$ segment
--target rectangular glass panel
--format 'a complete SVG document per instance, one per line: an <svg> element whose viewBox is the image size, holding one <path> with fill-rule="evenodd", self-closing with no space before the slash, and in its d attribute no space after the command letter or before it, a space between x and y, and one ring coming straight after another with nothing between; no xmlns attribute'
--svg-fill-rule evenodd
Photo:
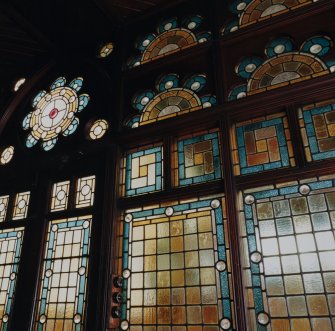
<svg viewBox="0 0 335 331"><path fill-rule="evenodd" d="M52 192L51 207L51 211L53 212L57 211L66 210L67 209L69 192L70 185L70 181L64 181L62 182L54 183L53 186Z"/></svg>
<svg viewBox="0 0 335 331"><path fill-rule="evenodd" d="M89 177L78 178L77 182L76 195L76 207L79 208L88 207L93 206L94 201L95 185L95 176L87 176Z"/></svg>
<svg viewBox="0 0 335 331"><path fill-rule="evenodd" d="M44 330L71 331L78 331L83 330L85 316L86 292L90 242L91 216L58 220L49 223L42 270L41 271L39 298L37 305L37 312L35 322L35 330L40 331Z"/></svg>
<svg viewBox="0 0 335 331"><path fill-rule="evenodd" d="M130 196L152 192L161 190L163 186L163 147L158 145L145 149L135 149L128 152L125 157L121 168L122 190L122 195Z"/></svg>
<svg viewBox="0 0 335 331"><path fill-rule="evenodd" d="M192 135L181 137L174 145L174 168L175 186L181 186L209 181L222 178L221 168L219 136L217 130L213 130L200 134Z"/></svg>
<svg viewBox="0 0 335 331"><path fill-rule="evenodd" d="M0 222L1 222L5 221L7 212L8 205L9 199L9 195L5 195L7 196L1 196L0 199Z"/></svg>
<svg viewBox="0 0 335 331"><path fill-rule="evenodd" d="M232 151L232 155L234 167L234 174L237 175L254 173L262 171L291 166L295 166L295 161L293 157L293 151L287 119L284 113L279 113L274 115L269 116L238 123L234 127L231 135Z"/></svg>
<svg viewBox="0 0 335 331"><path fill-rule="evenodd" d="M122 319L128 320L133 328L145 329L149 327L157 328L179 328L185 330L214 330L219 331L219 324L229 325L228 330L232 330L235 325L233 311L233 296L231 290L231 276L229 250L227 235L227 222L223 196L213 196L200 199L192 199L187 201L173 202L126 211L123 224L123 234L119 238L123 244L120 248L119 255L121 264L116 263L120 273L126 276L123 294L127 299L126 303L122 305ZM127 279L128 269L131 274Z"/></svg>
<svg viewBox="0 0 335 331"><path fill-rule="evenodd" d="M0 230L0 330L4 331L8 329L8 324L10 323L12 303L13 304L15 288L20 259L24 230L24 228L15 228L13 229Z"/></svg>
<svg viewBox="0 0 335 331"><path fill-rule="evenodd" d="M13 218L13 220L17 220L26 218L27 216L28 209L30 196L30 192L21 192L23 193L18 193L16 196L14 207Z"/></svg>
<svg viewBox="0 0 335 331"><path fill-rule="evenodd" d="M306 106L299 110L299 120L307 161L314 161L331 158L335 157L335 100L330 100Z"/></svg>
<svg viewBox="0 0 335 331"><path fill-rule="evenodd" d="M330 331L335 329L334 321L333 294L335 290L335 240L334 236L335 224L335 187L333 178L320 180L314 179L277 185L270 187L246 190L243 195L242 207L244 218L241 217L240 228L243 257L244 281L247 298L251 330L290 330L294 331L307 330L314 330ZM269 321L271 326L265 326Z"/></svg>

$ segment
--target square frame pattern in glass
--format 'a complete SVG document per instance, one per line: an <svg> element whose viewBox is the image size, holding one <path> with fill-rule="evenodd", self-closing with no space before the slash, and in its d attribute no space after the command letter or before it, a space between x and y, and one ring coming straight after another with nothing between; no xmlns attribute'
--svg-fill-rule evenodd
<svg viewBox="0 0 335 331"><path fill-rule="evenodd" d="M29 191L27 192L17 193L15 200L13 215L12 219L14 220L25 219L27 216L29 204L30 197L30 193Z"/></svg>
<svg viewBox="0 0 335 331"><path fill-rule="evenodd" d="M175 154L176 164L176 169L174 169L176 186L182 186L215 180L222 178L221 162L220 157L220 150L219 135L217 131L213 131L200 135L199 134L180 138L176 143L176 150Z"/></svg>
<svg viewBox="0 0 335 331"><path fill-rule="evenodd" d="M306 157L308 162L321 160L335 157L335 100L329 100L329 101L317 103L312 105L306 106L299 110L299 121Z"/></svg>
<svg viewBox="0 0 335 331"><path fill-rule="evenodd" d="M276 169L295 165L295 161L293 157L293 152L287 118L284 113L281 113L273 115L243 122L237 123L234 128L231 136L232 138L234 173L236 175L250 174L267 170Z"/></svg>
<svg viewBox="0 0 335 331"><path fill-rule="evenodd" d="M147 149L138 149L127 153L124 162L122 171L125 173L125 193L126 196L132 196L162 190L163 186L163 146L155 146Z"/></svg>

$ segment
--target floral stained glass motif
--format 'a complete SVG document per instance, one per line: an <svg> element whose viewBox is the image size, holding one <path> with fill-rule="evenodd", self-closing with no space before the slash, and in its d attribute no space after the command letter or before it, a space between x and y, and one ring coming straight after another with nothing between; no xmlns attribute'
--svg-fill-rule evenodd
<svg viewBox="0 0 335 331"><path fill-rule="evenodd" d="M7 211L9 200L9 195L4 195L6 196L0 196L0 222L1 222L5 221L6 217Z"/></svg>
<svg viewBox="0 0 335 331"><path fill-rule="evenodd" d="M12 159L14 155L14 148L13 146L9 146L5 148L1 151L0 160L0 164L3 165L4 165L10 162Z"/></svg>
<svg viewBox="0 0 335 331"><path fill-rule="evenodd" d="M152 192L161 190L163 187L163 146L155 146L151 148L134 150L135 151L129 151L123 161L123 165L121 170L123 186L123 195L129 196Z"/></svg>
<svg viewBox="0 0 335 331"><path fill-rule="evenodd" d="M156 92L148 90L138 92L133 98L133 108L139 113L125 121L126 126L133 128L160 120L172 117L205 108L208 108L216 104L216 100L215 96L206 94L207 95L199 96L198 94L205 86L207 82L207 78L205 74L198 74L188 77L181 87L179 80L179 76L176 74L169 74L159 78L156 82Z"/></svg>
<svg viewBox="0 0 335 331"><path fill-rule="evenodd" d="M126 321L136 330L144 330L150 326L155 328L167 330L206 330L219 331L220 327L225 330L233 330L235 326L231 288L231 276L229 250L227 235L227 223L223 198L219 196L214 196L201 199L195 199L126 211L123 223L123 245L120 245L120 271L126 279L124 283L123 294L127 300L122 306L122 313L121 320Z"/></svg>
<svg viewBox="0 0 335 331"><path fill-rule="evenodd" d="M186 18L180 25L177 18L172 18L162 21L157 27L157 33L150 33L139 38L134 46L140 51L141 55L131 57L127 63L130 68L135 67L147 62L151 61L192 46L205 42L211 38L211 33L208 31L198 31L203 21L203 18L197 14Z"/></svg>
<svg viewBox="0 0 335 331"><path fill-rule="evenodd" d="M30 197L30 193L29 191L27 192L18 193L16 196L14 207L13 215L12 219L15 220L23 219L27 217L28 210Z"/></svg>
<svg viewBox="0 0 335 331"><path fill-rule="evenodd" d="M85 318L86 295L90 240L91 216L67 219L52 221L49 223L42 270L41 269L40 290L37 305L37 311L34 330L39 331L53 330L66 331L79 331L83 330Z"/></svg>
<svg viewBox="0 0 335 331"><path fill-rule="evenodd" d="M243 202L244 218L241 218L240 229L242 236L241 244L244 252L242 262L249 315L249 323L256 329L260 331L270 330L277 331L287 330L292 331L311 330L334 331L335 301L334 291L335 287L335 241L334 237L335 223L335 194L334 179L329 176L319 180L315 179L287 183L255 189L246 190L243 195Z"/></svg>
<svg viewBox="0 0 335 331"><path fill-rule="evenodd" d="M88 207L93 206L94 201L95 187L95 176L89 176L87 177L80 178L77 180L76 197L76 207L79 208Z"/></svg>
<svg viewBox="0 0 335 331"><path fill-rule="evenodd" d="M175 148L176 157L175 164L176 168L174 169L176 185L186 185L204 182L222 178L221 170L220 151L219 153L220 147L218 133L219 132L215 131L200 135L192 135L178 139Z"/></svg>
<svg viewBox="0 0 335 331"><path fill-rule="evenodd" d="M315 161L335 157L335 102L333 99L328 101L306 106L299 110L299 120L307 161Z"/></svg>
<svg viewBox="0 0 335 331"><path fill-rule="evenodd" d="M78 77L73 80L66 86L66 79L63 77L59 77L51 84L49 92L43 90L36 95L32 103L34 109L23 119L22 126L24 130L31 130L26 140L26 147L31 148L40 140L42 141L41 146L46 151L51 150L55 145L58 139L59 134L66 136L73 134L76 130L79 124L79 119L75 116L79 113L87 106L90 98L88 94L77 95L81 89L83 84L83 78Z"/></svg>
<svg viewBox="0 0 335 331"><path fill-rule="evenodd" d="M24 228L16 228L12 229L0 230L0 301L0 331L7 331L11 316L11 311L14 299L15 290L17 275L19 270L19 266Z"/></svg>
<svg viewBox="0 0 335 331"><path fill-rule="evenodd" d="M235 175L255 173L262 171L291 166L295 166L295 161L293 157L293 151L287 119L283 113L238 123L236 124L231 136L233 150L232 152L233 156L234 172Z"/></svg>
<svg viewBox="0 0 335 331"><path fill-rule="evenodd" d="M325 61L323 57L329 52L333 45L333 41L330 37L323 35L317 35L306 40L301 46L299 51L294 51L294 44L292 39L288 37L282 37L271 40L267 45L265 49L266 59L255 56L247 57L242 58L235 68L236 74L247 81L247 83L235 87L229 92L228 100L235 100L250 95L285 86L331 73L335 71L335 59Z"/></svg>
<svg viewBox="0 0 335 331"><path fill-rule="evenodd" d="M274 16L282 13L286 13L290 10L293 10L299 8L303 5L309 4L314 2L311 0L284 0L280 1L272 0L234 0L229 3L229 10L235 17L227 22L220 32L223 34L227 34L236 31L241 28L247 27L253 24L257 23Z"/></svg>
<svg viewBox="0 0 335 331"><path fill-rule="evenodd" d="M51 211L54 212L58 211L65 210L67 209L69 192L70 186L70 181L62 181L64 182L60 182L53 184L52 192L51 207Z"/></svg>

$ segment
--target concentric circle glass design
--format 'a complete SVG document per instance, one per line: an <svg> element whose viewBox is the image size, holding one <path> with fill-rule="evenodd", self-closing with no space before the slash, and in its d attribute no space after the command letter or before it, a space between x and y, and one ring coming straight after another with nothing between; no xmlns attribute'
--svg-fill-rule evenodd
<svg viewBox="0 0 335 331"><path fill-rule="evenodd" d="M107 131L109 126L107 121L103 119L98 119L100 120L96 120L92 125L90 129L89 134L90 139L95 140L99 139L103 137Z"/></svg>
<svg viewBox="0 0 335 331"><path fill-rule="evenodd" d="M0 160L0 164L3 165L7 164L8 163L11 161L14 155L14 148L13 146L9 146L4 149L3 150L1 153Z"/></svg>

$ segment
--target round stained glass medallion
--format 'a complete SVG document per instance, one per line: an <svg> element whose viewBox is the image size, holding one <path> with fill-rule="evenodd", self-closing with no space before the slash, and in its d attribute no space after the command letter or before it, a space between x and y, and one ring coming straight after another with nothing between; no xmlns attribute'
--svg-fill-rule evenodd
<svg viewBox="0 0 335 331"><path fill-rule="evenodd" d="M50 269L46 270L45 275L47 278L51 277L52 275L52 271L53 270Z"/></svg>
<svg viewBox="0 0 335 331"><path fill-rule="evenodd" d="M1 165L4 165L8 163L12 160L14 153L14 147L12 146L8 146L10 147L6 147L1 153L0 162Z"/></svg>
<svg viewBox="0 0 335 331"><path fill-rule="evenodd" d="M165 214L168 216L172 216L174 212L174 209L171 207L167 207L165 211Z"/></svg>
<svg viewBox="0 0 335 331"><path fill-rule="evenodd" d="M252 195L247 195L244 200L245 200L245 203L249 205L253 204L255 201L254 195L253 197Z"/></svg>
<svg viewBox="0 0 335 331"><path fill-rule="evenodd" d="M3 314L2 321L5 323L7 323L9 319L9 317L6 313L4 316Z"/></svg>
<svg viewBox="0 0 335 331"><path fill-rule="evenodd" d="M98 119L100 120L96 120L92 125L90 129L89 134L90 139L95 140L99 139L103 137L107 131L109 126L107 121L103 119Z"/></svg>
<svg viewBox="0 0 335 331"><path fill-rule="evenodd" d="M66 80L64 77L60 77L52 83L49 92L44 91L40 91L35 97L32 104L34 110L27 114L22 123L22 129L31 131L26 140L26 146L31 149L40 139L42 142L42 148L46 151L51 150L57 142L59 133L65 136L73 134L79 125L79 119L75 116L86 107L90 98L88 94L77 95L83 84L83 78L78 77L73 80L65 87Z"/></svg>
<svg viewBox="0 0 335 331"><path fill-rule="evenodd" d="M125 220L124 218L125 222L127 222L128 223L132 221L133 218L132 214L128 214L125 216Z"/></svg>
<svg viewBox="0 0 335 331"><path fill-rule="evenodd" d="M23 199L21 199L18 203L18 205L17 205L19 209L23 209L26 205L26 201Z"/></svg>
<svg viewBox="0 0 335 331"><path fill-rule="evenodd" d="M262 256L260 252L256 251L252 253L250 257L252 262L256 263L260 263L262 260Z"/></svg>
<svg viewBox="0 0 335 331"><path fill-rule="evenodd" d="M264 312L260 313L257 316L257 320L259 324L263 325L267 325L269 322L270 321L269 318L268 314L267 314Z"/></svg>
<svg viewBox="0 0 335 331"><path fill-rule="evenodd" d="M129 328L129 324L127 320L123 320L120 325L121 329L123 330L127 330Z"/></svg>
<svg viewBox="0 0 335 331"><path fill-rule="evenodd" d="M86 268L82 266L82 267L79 268L78 273L78 274L82 276L83 275L86 273Z"/></svg>
<svg viewBox="0 0 335 331"><path fill-rule="evenodd" d="M22 78L18 79L15 83L13 88L14 92L17 92L24 83L25 83L26 79L25 78Z"/></svg>
<svg viewBox="0 0 335 331"><path fill-rule="evenodd" d="M302 195L306 195L309 194L311 190L309 186L307 185L302 185L299 187L299 191Z"/></svg>
<svg viewBox="0 0 335 331"><path fill-rule="evenodd" d="M123 270L122 276L126 279L130 277L131 273L132 272L128 269L124 269L126 270Z"/></svg>
<svg viewBox="0 0 335 331"><path fill-rule="evenodd" d="M211 201L211 207L214 209L218 208L220 205L220 201L217 199L215 199Z"/></svg>
<svg viewBox="0 0 335 331"><path fill-rule="evenodd" d="M84 229L88 228L90 224L89 221L85 221L83 224L83 227Z"/></svg>
<svg viewBox="0 0 335 331"><path fill-rule="evenodd" d="M226 264L225 262L221 260L222 261L218 261L216 264L216 269L219 271L224 271L226 268Z"/></svg>
<svg viewBox="0 0 335 331"><path fill-rule="evenodd" d="M224 330L229 330L231 326L231 323L229 319L225 318L221 320L220 323L220 327Z"/></svg>
<svg viewBox="0 0 335 331"><path fill-rule="evenodd" d="M81 321L81 315L80 314L76 314L73 319L73 320L75 324L79 324Z"/></svg>
<svg viewBox="0 0 335 331"><path fill-rule="evenodd" d="M100 48L99 55L102 58L104 58L108 56L113 52L114 48L114 44L111 42L109 42L105 44Z"/></svg>
<svg viewBox="0 0 335 331"><path fill-rule="evenodd" d="M47 321L47 317L45 315L41 315L39 319L39 321L42 325L43 324Z"/></svg>
<svg viewBox="0 0 335 331"><path fill-rule="evenodd" d="M10 279L10 280L14 280L16 278L16 274L14 271L12 274L11 272Z"/></svg>

